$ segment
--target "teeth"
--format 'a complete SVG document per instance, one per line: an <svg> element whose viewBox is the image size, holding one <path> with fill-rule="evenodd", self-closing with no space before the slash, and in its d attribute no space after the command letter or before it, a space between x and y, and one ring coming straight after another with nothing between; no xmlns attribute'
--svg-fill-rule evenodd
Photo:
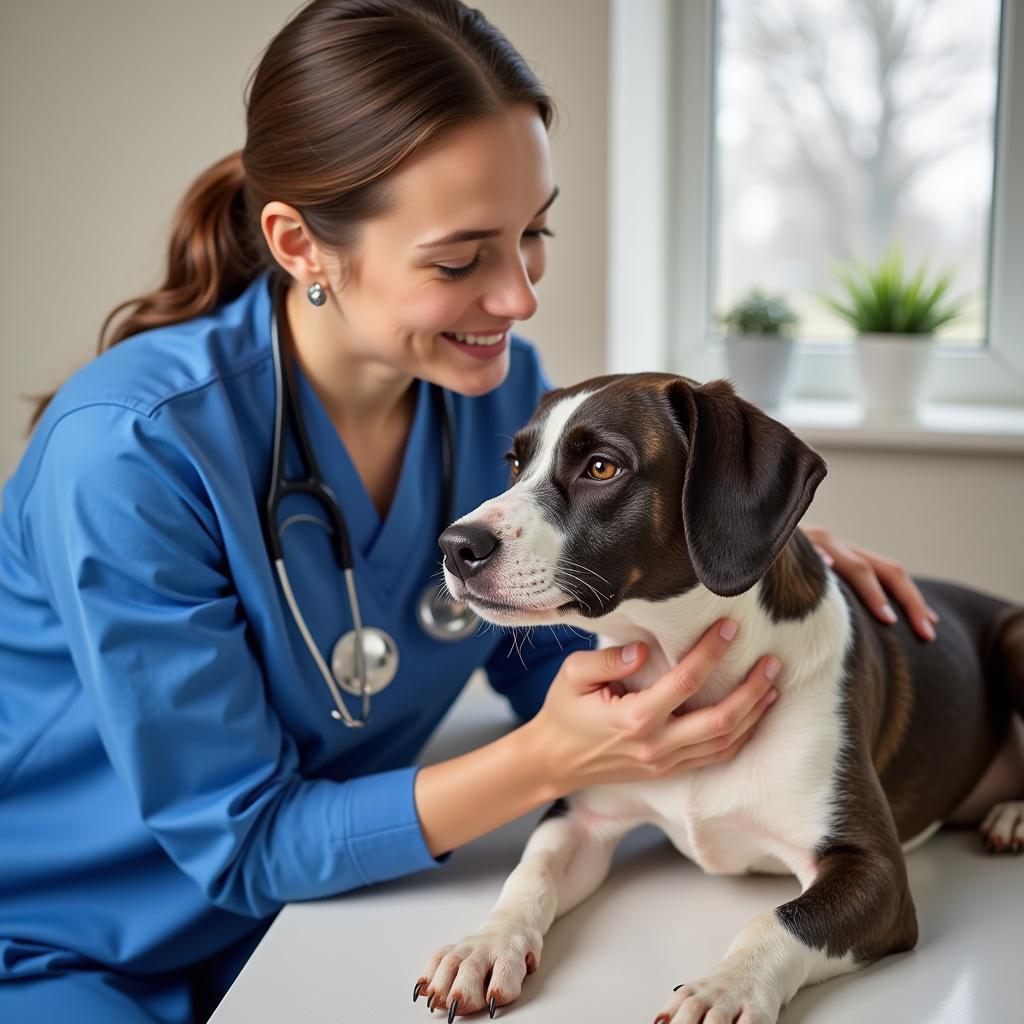
<svg viewBox="0 0 1024 1024"><path fill-rule="evenodd" d="M501 342L505 335L505 332L491 335L484 335L449 332L457 340L464 343L487 346L495 345Z"/></svg>

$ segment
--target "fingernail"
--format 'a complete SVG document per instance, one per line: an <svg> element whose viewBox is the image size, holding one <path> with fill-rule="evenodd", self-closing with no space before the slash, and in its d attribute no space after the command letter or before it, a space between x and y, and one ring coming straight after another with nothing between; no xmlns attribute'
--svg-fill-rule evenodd
<svg viewBox="0 0 1024 1024"><path fill-rule="evenodd" d="M934 623L939 623L939 615L932 609L928 607L928 614Z"/></svg>
<svg viewBox="0 0 1024 1024"><path fill-rule="evenodd" d="M638 643L632 643L622 649L621 655L623 663L631 663L636 660L638 652Z"/></svg>
<svg viewBox="0 0 1024 1024"><path fill-rule="evenodd" d="M881 607L880 611L883 618L890 623L894 623L898 620L896 614L890 604L887 603Z"/></svg>
<svg viewBox="0 0 1024 1024"><path fill-rule="evenodd" d="M921 624L922 630L930 642L936 639L936 634L931 622L929 619L926 618L921 620Z"/></svg>
<svg viewBox="0 0 1024 1024"><path fill-rule="evenodd" d="M773 656L770 656L765 665L765 676L770 680L774 679L778 674L781 667L781 664L778 659Z"/></svg>
<svg viewBox="0 0 1024 1024"><path fill-rule="evenodd" d="M738 630L738 624L731 620L726 620L720 628L719 633L720 637L727 641L731 640L736 634Z"/></svg>
<svg viewBox="0 0 1024 1024"><path fill-rule="evenodd" d="M768 692L766 697L765 704L766 707L771 706L777 699L779 695L777 690L773 689Z"/></svg>

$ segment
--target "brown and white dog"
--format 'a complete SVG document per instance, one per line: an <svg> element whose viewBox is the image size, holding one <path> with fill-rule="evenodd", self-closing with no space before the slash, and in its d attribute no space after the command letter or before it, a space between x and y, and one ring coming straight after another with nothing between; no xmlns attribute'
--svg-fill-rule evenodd
<svg viewBox="0 0 1024 1024"><path fill-rule="evenodd" d="M598 378L548 395L513 443L513 486L452 525L441 537L447 587L489 621L506 627L571 623L619 644L645 641L650 657L625 688L644 689L676 663L718 618L739 621L740 632L714 674L684 708L716 703L737 686L757 659L771 651L782 661L778 701L734 759L650 782L590 787L558 802L536 828L487 921L477 932L435 954L415 990L453 1015L515 1000L527 969L535 967L550 924L599 887L619 839L639 824L656 823L684 855L712 873L772 872L796 875L802 895L756 918L738 935L715 971L678 989L655 1020L683 1024L705 1021L770 1024L801 986L843 973L915 944L918 930L902 854L948 821L982 820L990 850L1017 852L1024 837L1024 608L941 581L916 581L942 622L936 642L919 641L904 623L880 625L826 566L797 526L826 470L822 459L786 428L734 394L731 385L653 373Z"/></svg>

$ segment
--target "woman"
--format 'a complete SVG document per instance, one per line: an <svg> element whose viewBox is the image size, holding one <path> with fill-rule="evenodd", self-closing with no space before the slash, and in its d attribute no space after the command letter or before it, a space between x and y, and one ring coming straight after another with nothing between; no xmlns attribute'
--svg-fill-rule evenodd
<svg viewBox="0 0 1024 1024"><path fill-rule="evenodd" d="M296 14L269 46L251 84L246 147L200 176L177 214L165 284L136 305L100 355L39 406L28 451L5 489L0 554L0 1019L188 1022L208 1015L283 902L325 896L436 865L454 848L585 783L664 776L733 755L770 702L773 658L752 665L746 683L718 707L676 717L657 710L693 692L728 647L729 623L720 623L651 691L617 698L603 683L630 674L646 655L642 647L590 652L587 638L534 635L521 663L493 631L446 644L428 636L415 617L419 594L437 569L436 537L448 506L457 517L506 485L506 443L548 386L533 350L509 331L534 313L555 189L546 136L552 105L521 58L482 17L452 0L317 0ZM392 683L372 696L367 724L347 729L364 711L361 700L339 694L316 662L354 622L328 532L307 519L323 510L306 499L287 499L265 527L279 405L289 378L313 455L348 524L361 618L395 638L400 660ZM422 770L410 763L478 666L525 722L498 742ZM886 586L922 624L929 612L900 567L812 531L823 551L883 616ZM450 392L454 433L452 494L443 487L444 423L431 384ZM280 537L292 597L309 631L304 637L266 551ZM285 478L306 476L293 428L280 441ZM275 330L284 378L276 377Z"/></svg>

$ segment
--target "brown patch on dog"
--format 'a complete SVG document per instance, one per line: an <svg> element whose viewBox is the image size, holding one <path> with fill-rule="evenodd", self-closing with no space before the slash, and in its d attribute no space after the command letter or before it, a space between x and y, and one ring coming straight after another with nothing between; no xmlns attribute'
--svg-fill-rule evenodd
<svg viewBox="0 0 1024 1024"><path fill-rule="evenodd" d="M824 564L808 538L798 528L761 581L760 603L774 623L786 620L800 620L812 612L819 604L825 592L827 578Z"/></svg>
<svg viewBox="0 0 1024 1024"><path fill-rule="evenodd" d="M888 685L884 688L885 705L877 719L879 728L873 747L873 762L878 775L882 776L908 732L914 703L914 693L909 664L894 636L887 632L881 632L881 640L885 650L884 657L888 667Z"/></svg>

